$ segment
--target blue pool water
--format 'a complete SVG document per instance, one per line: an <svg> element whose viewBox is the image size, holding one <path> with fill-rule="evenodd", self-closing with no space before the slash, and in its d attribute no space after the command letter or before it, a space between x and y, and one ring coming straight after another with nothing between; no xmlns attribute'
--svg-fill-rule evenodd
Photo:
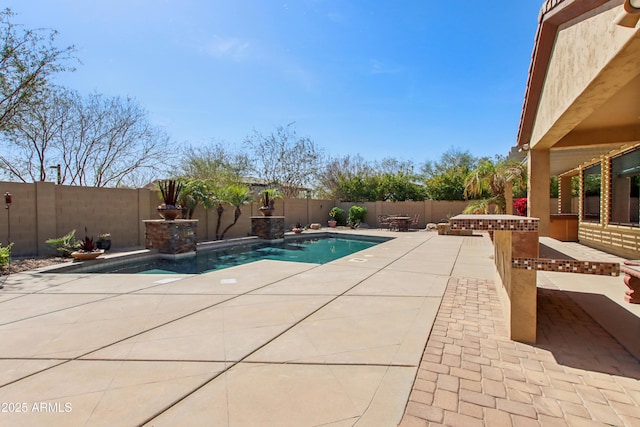
<svg viewBox="0 0 640 427"><path fill-rule="evenodd" d="M288 261L323 264L379 244L382 240L375 241L347 238L324 237L289 240L274 244L264 243L245 245L206 251L198 251L197 256L179 259L166 259L158 258L140 259L114 265L97 265L93 268L82 268L82 272L99 273L186 274L199 274L261 260L271 260Z"/></svg>

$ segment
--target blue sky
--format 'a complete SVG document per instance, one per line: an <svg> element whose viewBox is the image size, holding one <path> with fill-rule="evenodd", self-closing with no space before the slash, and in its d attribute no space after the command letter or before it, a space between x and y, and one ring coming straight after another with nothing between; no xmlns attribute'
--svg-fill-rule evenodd
<svg viewBox="0 0 640 427"><path fill-rule="evenodd" d="M85 94L92 92L135 97L148 112L153 123L164 128L174 141L197 145L219 140L236 146L254 129L266 133L294 121L298 134L308 136L330 156L361 155L369 161L390 157L421 162L438 159L449 147L461 148L477 156L506 154L515 142L541 0L523 0L458 2L427 0L386 1L374 0L224 0L8 0L4 4L18 14L13 21L29 28L44 27L59 31L58 46L76 45L81 63L75 72L58 77L57 82Z"/></svg>

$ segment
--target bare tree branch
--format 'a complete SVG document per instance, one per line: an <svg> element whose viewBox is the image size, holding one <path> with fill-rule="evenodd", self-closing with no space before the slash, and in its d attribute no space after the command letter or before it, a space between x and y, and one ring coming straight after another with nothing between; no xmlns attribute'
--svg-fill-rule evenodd
<svg viewBox="0 0 640 427"><path fill-rule="evenodd" d="M37 95L39 91L46 87L48 77L57 72L74 69L64 63L72 59L76 48L72 46L62 49L57 48L53 44L57 35L55 31L42 29L30 30L25 30L10 21L15 16L10 9L6 9L0 13L0 131L11 125L12 118Z"/></svg>
<svg viewBox="0 0 640 427"><path fill-rule="evenodd" d="M286 126L278 126L275 133L266 136L255 130L252 135L248 136L245 141L245 145L253 154L254 172L261 178L265 180L268 186L279 187L285 197L298 197L301 190L310 187L316 179L322 164L322 152L309 137L299 137L293 127L294 123L290 123Z"/></svg>

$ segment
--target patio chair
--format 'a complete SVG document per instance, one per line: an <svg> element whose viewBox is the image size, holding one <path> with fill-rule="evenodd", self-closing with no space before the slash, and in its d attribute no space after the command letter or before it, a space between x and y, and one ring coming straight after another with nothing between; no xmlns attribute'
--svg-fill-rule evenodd
<svg viewBox="0 0 640 427"><path fill-rule="evenodd" d="M377 216L378 222L378 224L380 228L385 228L390 229L391 223L390 219L389 218L387 215L379 215Z"/></svg>
<svg viewBox="0 0 640 427"><path fill-rule="evenodd" d="M410 225L412 227L417 228L417 227L419 223L420 215L421 214L417 213L413 215Z"/></svg>

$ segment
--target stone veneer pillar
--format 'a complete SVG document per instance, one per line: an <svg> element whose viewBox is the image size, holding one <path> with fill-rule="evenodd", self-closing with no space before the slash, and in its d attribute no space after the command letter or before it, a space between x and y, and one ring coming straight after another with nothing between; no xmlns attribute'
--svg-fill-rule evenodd
<svg viewBox="0 0 640 427"><path fill-rule="evenodd" d="M284 224L285 216L251 216L251 235L257 236L262 239L271 240L280 239L284 239Z"/></svg>
<svg viewBox="0 0 640 427"><path fill-rule="evenodd" d="M160 220L144 220L145 228L145 245L147 249L157 249L160 254L175 256L195 255L197 242L196 235L198 220L179 220L174 221Z"/></svg>

